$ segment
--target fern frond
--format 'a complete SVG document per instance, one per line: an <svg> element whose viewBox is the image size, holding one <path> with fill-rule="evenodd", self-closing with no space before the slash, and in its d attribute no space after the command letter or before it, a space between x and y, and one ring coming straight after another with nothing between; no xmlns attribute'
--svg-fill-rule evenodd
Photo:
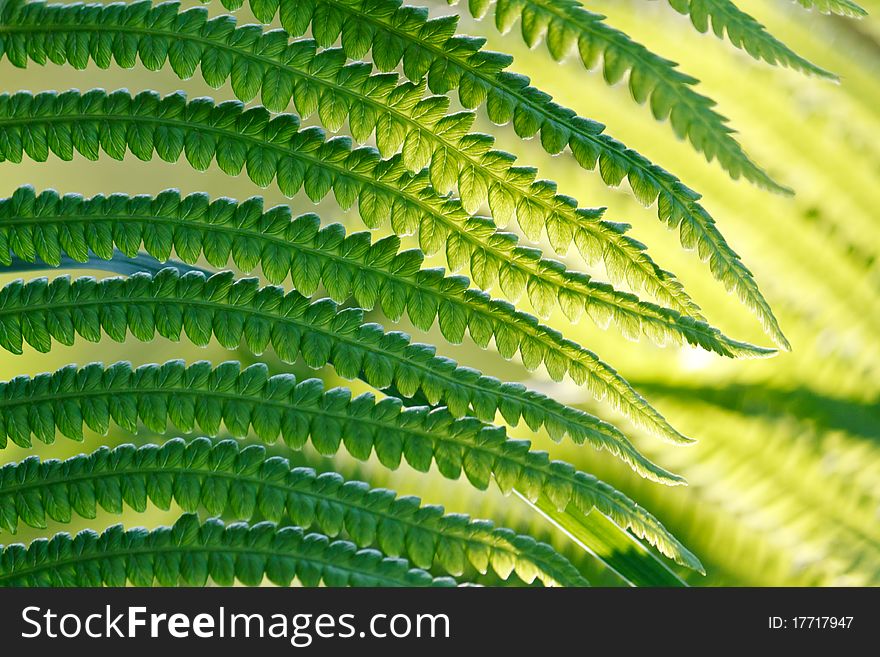
<svg viewBox="0 0 880 657"><path fill-rule="evenodd" d="M812 63L799 55L767 31L765 27L750 15L742 11L730 0L668 0L670 6L683 15L689 15L692 25L701 33L708 33L710 26L717 38L723 38L725 34L732 45L746 52L755 59L762 60L772 65L779 64L801 72L833 80L838 80L838 76Z"/></svg>
<svg viewBox="0 0 880 657"><path fill-rule="evenodd" d="M85 529L74 537L62 532L49 539L37 539L28 546L17 544L5 546L0 553L0 586L47 586L70 587L123 586L129 583L140 586L203 586L209 581L228 586L237 581L250 586L259 585L265 578L277 585L288 586L296 578L306 586L316 586L322 582L330 586L454 586L456 581L446 577L434 578L424 570L410 567L406 560L389 558L372 549L357 550L352 543L341 540L332 541L317 533L306 534L297 527L279 527L267 521L250 526L242 522L225 526L220 520L210 519L201 524L196 514L185 514L170 527L161 527L150 531L142 528L126 529L116 524L100 534Z"/></svg>
<svg viewBox="0 0 880 657"><path fill-rule="evenodd" d="M764 329L780 347L789 350L790 346L751 273L723 237L710 214L699 203L700 195L686 186L676 177L604 132L604 126L555 103L547 93L530 86L527 77L504 70L513 62L508 55L483 50L485 39L455 34L458 17L445 17L429 20L426 9L402 5L402 0L357 0L250 0L250 8L259 19L270 23L278 13L283 27L296 36L310 30L321 46L330 47L339 39L349 58L359 59L372 47L372 57L379 70L394 71L401 62L404 73L414 82L425 78L432 92L445 94L457 88L460 102L468 109L485 105L489 119L499 125L511 123L517 135L525 139L540 135L541 146L550 154L558 154L568 147L581 167L589 169L597 168L605 184L616 187L626 178L637 199L647 207L657 202L658 217L672 228L678 228L683 247L696 250L701 260L709 262L713 276L735 292L761 322ZM245 0L221 0L228 9L240 8Z"/></svg>
<svg viewBox="0 0 880 657"><path fill-rule="evenodd" d="M318 216L311 214L292 219L288 206L279 206L264 212L262 199L255 197L239 205L226 198L211 202L206 195L192 195L182 199L177 191L166 191L156 197L115 195L89 199L47 191L37 195L31 187L22 187L8 199L0 199L0 264L9 265L15 255L27 262L39 259L56 267L65 253L76 260L91 263L90 254L106 260L115 257L114 247L133 259L138 257L141 247L158 260L168 260L172 250L186 263L196 263L202 254L213 267L225 267L231 259L244 272L260 267L271 283L281 284L290 275L296 290L309 297L322 285L339 304L353 296L361 308L371 309L378 304L385 315L396 322L406 313L415 326L427 332L436 321L445 339L460 344L466 331L482 349L493 339L500 355L509 360L519 353L526 368L531 371L543 364L553 380L561 381L567 373L578 385L587 385L597 400L605 399L635 422L670 442L692 442L680 434L612 368L590 351L567 339L531 316L468 285L467 278L444 276L442 270L421 268L425 257L416 249L399 252L400 242L394 235L371 244L368 233L346 234L340 223L321 228ZM604 435L623 438L615 428L597 421ZM552 439L559 441L563 436L553 423L546 425ZM570 425L571 436L579 442L585 438Z"/></svg>
<svg viewBox="0 0 880 657"><path fill-rule="evenodd" d="M371 148L352 149L349 140L337 138L326 141L318 128L300 130L297 118L289 114L272 118L264 107L245 110L239 101L214 105L210 99L197 99L189 103L179 92L162 98L150 91L132 97L126 92L92 91L81 95L77 92L0 95L0 160L20 162L25 153L36 161L45 161L51 152L69 161L75 150L90 159L97 159L102 151L119 160L129 151L141 159L150 160L156 154L165 161L176 162L183 154L195 169L206 170L215 159L222 171L235 176L245 169L253 182L266 187L275 179L283 194L293 197L302 187L316 203L332 190L343 209L356 204L366 225L375 227L390 217L395 233L418 230L421 249L429 255L445 248L450 269L456 270L469 263L473 280L485 291L498 281L507 296L516 299L524 290L538 314L547 314L556 303L573 319L585 311L601 325L613 320L629 338L643 334L660 343L686 341L728 357L764 357L775 351L734 340L707 324L592 280L585 274L570 271L557 261L543 259L535 249L518 246L515 235L497 232L490 220L468 217L458 202L436 195L423 173L413 176L404 171L399 158L384 160Z"/></svg>
<svg viewBox="0 0 880 657"><path fill-rule="evenodd" d="M443 402L457 418L471 413L491 422L499 411L515 427L522 418L530 428L546 427L548 432L611 451L644 475L659 481L678 482L677 478L644 458L615 427L579 410L574 409L517 383L506 383L436 355L433 346L411 342L408 335L398 332L384 333L379 325L364 322L362 308L339 309L329 298L313 302L294 291L285 295L279 287L269 286L259 289L256 279L234 281L230 272L207 277L196 271L181 276L176 269L165 269L155 276L140 273L126 279L58 278L49 283L45 278L13 282L0 291L0 347L21 354L23 341L43 352L49 351L53 339L70 346L77 334L89 341L99 341L102 333L121 343L129 333L138 340L151 341L156 334L176 342L184 331L195 345L206 346L213 336L225 348L234 349L243 341L252 352L260 355L270 344L281 361L293 364L300 356L309 367L319 368L331 363L342 378L360 379L379 389L393 386L408 398L420 391L432 405Z"/></svg>
<svg viewBox="0 0 880 657"><path fill-rule="evenodd" d="M434 462L442 475L453 480L464 474L472 485L484 491L492 478L505 494L515 488L531 500L542 493L561 509L570 503L585 513L595 508L684 566L700 569L699 561L651 515L613 487L560 461L551 461L546 452L532 452L528 441L508 439L505 430L470 417L456 419L448 408L404 407L399 399L389 397L378 401L369 392L352 399L350 390L338 388L325 392L321 380L313 379L298 383L292 375L268 376L267 367L262 363L240 370L237 363L226 363L213 370L207 361L186 367L179 360L160 365L147 365L134 370L126 363L118 363L106 369L96 363L79 370L72 366L34 378L18 377L4 385L0 409L4 432L19 445L29 445L32 434L43 440L54 440L56 425L61 434L79 439L84 423L96 432L107 432L111 419L122 428L135 432L139 420L152 430L164 434L168 422L189 433L197 426L207 434L216 435L222 422L233 437L247 436L251 427L260 439L272 443L280 436L291 449L301 449L309 439L320 454L333 455L343 446L353 457L364 461L374 452L384 466L395 469L403 458L417 471L426 472Z"/></svg>
<svg viewBox="0 0 880 657"><path fill-rule="evenodd" d="M435 563L450 575L461 576L468 562L483 574L490 568L505 580L514 572L528 584L538 577L545 585L586 586L587 582L565 557L548 545L485 521L475 521L462 514L445 515L442 506L423 506L417 497L397 498L393 490L373 489L364 482L346 481L336 473L317 474L311 468L291 468L287 459L267 456L264 447L253 445L242 449L232 439L216 443L200 437L190 442L175 438L161 445L105 447L61 461L32 457L0 467L0 526L14 533L20 520L31 527L46 528L46 518L65 523L75 514L84 518L94 518L99 507L119 515L125 506L142 513L149 502L166 511L174 503L188 513L204 508L209 514L247 521L258 515L270 521L283 524L288 518L297 526L316 530L333 538L344 532L359 548L377 546L384 554L395 557L404 555L419 568L430 569Z"/></svg>
<svg viewBox="0 0 880 657"><path fill-rule="evenodd" d="M449 98L442 96L423 97L425 82L399 84L395 74L372 75L370 65L361 62L345 65L346 54L339 48L319 52L312 39L289 43L288 34L278 30L263 32L254 25L238 27L230 15L209 20L203 7L179 12L179 2L169 2L154 6L146 0L125 6L47 5L42 2L28 2L17 12L9 12L0 29L8 59L16 66L26 66L28 57L38 63L63 61L82 69L92 60L105 69L115 61L124 68L134 67L138 57L148 70L161 70L168 62L178 76L187 79L199 69L209 85L218 89L231 79L233 93L244 103L259 95L269 111L284 112L292 101L302 118L317 113L326 129L335 132L347 121L355 140L365 144L374 133L380 155L388 158L400 150L402 162L414 174L427 167L431 185L442 195L458 188L464 211L473 215L486 201L500 226L515 216L526 237L537 241L545 231L555 251L565 256L573 242L587 261L602 259L613 282L626 281L636 290L645 289L657 299L684 314L702 319L698 308L671 273L661 270L647 255L644 245L624 235L627 226L602 220L602 210L581 209L573 198L557 194L554 182L536 180L536 169L514 165L516 157L492 148L495 139L488 135L468 133L476 116L471 112L449 113ZM96 43L94 48L80 48L81 43Z"/></svg>
<svg viewBox="0 0 880 657"><path fill-rule="evenodd" d="M797 3L807 9L815 9L820 12L826 14L835 14L852 18L862 18L868 15L867 11L859 5L849 0L796 0Z"/></svg>
<svg viewBox="0 0 880 657"><path fill-rule="evenodd" d="M786 193L790 191L776 182L748 156L734 137L725 117L714 110L714 101L694 91L693 86L699 81L680 71L676 64L652 52L623 33L604 22L604 16L588 11L576 0L506 0L496 3L491 0L468 1L468 9L475 18L482 19L494 7L495 26L504 34L520 19L523 40L532 48L544 39L554 60L562 60L574 49L587 69L595 68L601 56L603 63L603 77L608 84L616 84L629 72L628 84L633 98L640 103L649 103L653 116L658 120L668 119L679 138L685 138L711 162L715 158L734 180L742 177L767 190ZM448 0L449 4L457 4L459 0Z"/></svg>

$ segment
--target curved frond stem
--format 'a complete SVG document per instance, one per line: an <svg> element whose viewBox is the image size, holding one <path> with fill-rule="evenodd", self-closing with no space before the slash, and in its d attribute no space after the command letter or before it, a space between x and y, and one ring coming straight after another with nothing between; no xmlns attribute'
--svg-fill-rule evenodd
<svg viewBox="0 0 880 657"><path fill-rule="evenodd" d="M384 467L397 468L403 457L417 471L426 472L434 462L442 476L456 480L463 472L473 486L484 491L492 478L506 495L515 488L531 500L543 494L561 509L571 503L584 512L595 508L684 566L700 569L699 561L666 530L659 521L619 491L561 461L551 461L546 452L530 451L530 442L508 439L505 430L470 417L456 419L448 408L404 407L401 400L389 397L378 401L369 392L352 399L350 390L339 388L325 391L321 380L313 379L298 383L291 374L268 376L268 368L262 363L240 370L238 363L226 363L212 370L210 363L200 362L187 367L179 360L161 365L147 365L134 370L125 362L106 368L94 363L79 370L72 366L34 378L18 377L4 385L0 408L4 431L17 444L30 445L31 434L51 442L56 431L76 439L82 436L83 425L104 434L112 421L128 431L136 431L139 421L155 432L165 433L169 421L182 431L190 432L197 426L208 435L217 435L222 422L233 436L247 436L251 428L265 442L275 442L279 435L291 449L301 449L309 439L320 454L333 455L344 445L353 457L365 461L374 452Z"/></svg>
<svg viewBox="0 0 880 657"><path fill-rule="evenodd" d="M142 513L149 502L167 511L174 503L188 513L204 508L210 514L248 522L258 516L272 522L309 528L334 538L344 532L359 548L376 547L389 557L405 556L419 568L430 569L435 563L452 576L462 576L468 563L484 575L490 568L505 581L513 571L528 584L537 578L546 585L581 586L589 585L569 561L550 546L484 520L476 521L463 514L446 515L442 507L422 504L418 497L397 497L393 491L373 488L361 481L347 481L335 473L316 474L311 468L292 468L286 459L268 456L263 447L255 445L242 448L232 439L216 443L200 437L188 442L178 438L158 445L105 447L61 461L32 457L0 467L0 522L7 531L15 532L19 521L36 528L45 528L47 519L67 524L73 515L94 519L99 507L117 515L126 507Z"/></svg>
<svg viewBox="0 0 880 657"><path fill-rule="evenodd" d="M585 514L570 507L560 511L543 496L532 502L519 495L521 500L556 529L565 534L569 539L600 561L621 580L631 586L666 587L686 587L687 583L656 554L627 532L622 532L614 522L602 514Z"/></svg>
<svg viewBox="0 0 880 657"><path fill-rule="evenodd" d="M99 257L93 251L87 250L86 260L78 260L66 254L61 255L56 264L50 264L39 258L28 260L23 259L12 251L7 259L0 258L0 274L40 272L58 269L97 269L127 276L140 272L155 274L164 269L170 267L175 269L182 274L192 271L199 271L207 275L211 274L208 270L172 260L161 261L151 256L140 253L132 257L128 257L118 249L113 249L109 258L105 259Z"/></svg>
<svg viewBox="0 0 880 657"><path fill-rule="evenodd" d="M447 260L453 272L468 263L473 279L481 289L490 290L497 280L508 297L516 300L524 291L538 314L547 315L557 302L568 316L578 318L584 310L601 325L613 320L628 338L645 335L660 343L686 341L729 357L764 357L776 351L731 339L712 326L590 279L586 274L568 271L562 263L542 258L537 250L517 245L516 235L498 232L490 220L468 216L457 201L436 195L423 172L414 176L405 171L398 157L383 161L371 147L352 150L349 140L338 138L325 141L322 131L314 128L299 130L299 121L292 115L271 116L263 107L245 110L239 101L215 104L209 99L197 99L188 103L181 93L161 97L150 91L133 97L124 91L110 93L95 89L82 95L78 92L0 95L0 127L8 138L0 141L0 160L20 162L25 153L35 161L45 161L52 152L65 160L73 159L74 149L89 159L97 159L102 151L119 160L129 151L147 161L156 154L164 161L177 162L183 155L195 169L206 170L214 160L225 173L237 176L244 168L253 182L266 187L275 179L285 196L294 196L302 187L315 203L332 191L343 209L357 204L362 220L370 227L376 227L390 216L396 234L418 231L421 249L429 255L445 248Z"/></svg>
<svg viewBox="0 0 880 657"><path fill-rule="evenodd" d="M235 523L227 526L215 518L201 523L195 514L185 514L170 527L124 529L122 525L114 525L100 534L86 529L74 537L62 532L49 539L37 539L27 546L16 544L0 547L0 586L59 586L63 587L124 586L129 583L141 586L203 586L209 581L228 586L237 581L252 586L260 585L265 578L277 585L289 586L295 577L305 585L389 587L436 586L455 586L455 581L448 577L434 578L424 570L411 568L406 560L387 558L374 549L357 550L353 543L341 540L331 541L325 536L314 533L306 534L298 527L279 527L269 521L255 524Z"/></svg>

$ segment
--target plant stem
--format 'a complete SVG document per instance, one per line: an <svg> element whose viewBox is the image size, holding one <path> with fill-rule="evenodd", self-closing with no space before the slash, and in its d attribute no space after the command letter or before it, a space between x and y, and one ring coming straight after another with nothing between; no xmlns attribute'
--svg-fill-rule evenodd
<svg viewBox="0 0 880 657"><path fill-rule="evenodd" d="M162 262L144 253L140 253L134 257L129 257L117 249L114 249L113 257L109 260L99 257L90 250L88 260L81 262L74 259L67 255L61 256L60 263L56 266L48 264L38 258L33 262L22 259L16 255L11 254L11 264L0 267L0 273L14 273L51 270L58 269L83 269L107 271L127 276L140 272L147 272L153 275L165 268L170 267L177 269L182 274L192 271L198 271L209 276L213 273L205 269L178 261L172 260ZM1 7L4 0L0 0Z"/></svg>

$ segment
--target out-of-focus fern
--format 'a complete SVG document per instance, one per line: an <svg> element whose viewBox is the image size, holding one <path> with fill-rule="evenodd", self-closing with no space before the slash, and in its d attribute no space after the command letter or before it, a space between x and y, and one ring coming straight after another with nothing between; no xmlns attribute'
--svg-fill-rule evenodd
<svg viewBox="0 0 880 657"><path fill-rule="evenodd" d="M797 582L825 585L877 585L880 569L877 548L880 543L880 532L875 521L880 498L877 482L880 475L876 399L858 400L857 396L838 397L805 389L782 389L769 383L715 387L643 381L642 386L681 411L689 425L709 423L718 427L713 433L713 443L704 445L698 458L680 452L671 459L677 468L689 472L694 500L689 508L669 509L675 527L698 541L704 551L714 552L720 559L712 582L765 582L775 584ZM757 560L751 564L736 564L748 554ZM634 488L631 494L652 493ZM760 449L761 459L753 458Z"/></svg>
<svg viewBox="0 0 880 657"><path fill-rule="evenodd" d="M783 43L767 32L764 26L748 14L739 9L731 0L668 0L670 6L680 13L689 16L694 27L701 33L707 33L711 27L714 34L720 38L726 35L731 44L745 51L756 59L763 60L772 65L779 64L806 73L830 79L836 80L837 76L796 54Z"/></svg>
<svg viewBox="0 0 880 657"><path fill-rule="evenodd" d="M816 9L822 13L831 14L835 14L852 18L862 18L867 16L867 11L859 5L849 0L796 0L797 3L808 9Z"/></svg>

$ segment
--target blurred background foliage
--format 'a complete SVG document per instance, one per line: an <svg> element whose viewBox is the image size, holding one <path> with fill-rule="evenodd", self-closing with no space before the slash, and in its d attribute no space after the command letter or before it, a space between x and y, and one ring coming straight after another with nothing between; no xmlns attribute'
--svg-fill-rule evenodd
<svg viewBox="0 0 880 657"><path fill-rule="evenodd" d="M651 511L702 559L709 574L681 573L692 585L880 585L880 168L880 17L880 0L862 0L872 16L859 20L818 15L785 0L737 0L737 4L800 54L841 76L841 85L760 63L711 35L701 35L666 3L644 0L588 0L586 6L701 81L698 90L716 100L747 151L779 181L795 189L795 197L776 196L730 178L629 99L625 82L608 89L598 72L586 72L576 59L554 66L544 50L528 51L517 34L500 35L488 20L478 26L463 9L460 32L488 36L489 47L515 55L514 68L565 105L608 126L608 132L672 172L704 196L705 205L761 285L794 349L759 362L726 359L692 348L660 348L643 341L634 343L585 321L572 327L558 311L549 323L609 361L680 430L700 441L692 447L668 447L646 438L604 406L600 414L620 425L651 458L688 479L689 487L670 488L642 480L613 459L589 449L537 439L536 445L621 489ZM655 209L640 207L627 188L609 191L599 177L573 166L570 154L550 158L538 145L515 139L510 128L496 128L486 121L476 127L498 135L500 145L588 206L608 206L607 219L629 223L662 267L675 271L712 323L736 338L767 344L753 316L709 276L697 257L680 249L677 236L656 220ZM297 214L315 209L302 194L290 202L271 187L262 193L243 176L233 180L214 169L200 175L184 165L140 161L129 155L125 163L109 161L0 164L0 194L7 196L22 184L90 195L114 192L154 194L169 187L243 199L260 192L271 204L290 203ZM340 457L332 462L309 452L291 456L295 462L356 477L524 531L558 546L595 584L622 584L557 529L517 499L478 493L464 484L414 473L405 466L394 472ZM72 362L131 360L135 365L174 358L253 361L251 354L158 341L148 345L82 342L41 355L26 346L24 356L0 356L0 378L50 371ZM35 67L20 70L0 63L2 91L80 88L184 90L191 96L234 97L228 87L212 92L198 77L181 83L170 70L159 72ZM468 344L451 348L438 334L425 334L402 323L399 327L448 355L506 380L523 380L563 402L597 412L586 392L570 382L554 384L541 372L529 376L518 366ZM115 428L109 437L88 436L85 446L67 441L39 447L41 457L63 457L104 444L149 441L148 431L134 438ZM324 222L341 221L357 231L362 224L326 200L318 210ZM124 517L125 524L156 526L179 515L153 509L149 515ZM270 354L261 357L274 370L314 376L312 372L283 365ZM97 529L118 520L110 516L78 523ZM29 454L12 445L3 459L19 460ZM453 11L443 2L433 2L432 17ZM27 541L36 532L24 529L16 539ZM336 382L331 371L320 372L330 385ZM248 23L253 17L243 9L238 20ZM217 3L211 13L226 13Z"/></svg>

